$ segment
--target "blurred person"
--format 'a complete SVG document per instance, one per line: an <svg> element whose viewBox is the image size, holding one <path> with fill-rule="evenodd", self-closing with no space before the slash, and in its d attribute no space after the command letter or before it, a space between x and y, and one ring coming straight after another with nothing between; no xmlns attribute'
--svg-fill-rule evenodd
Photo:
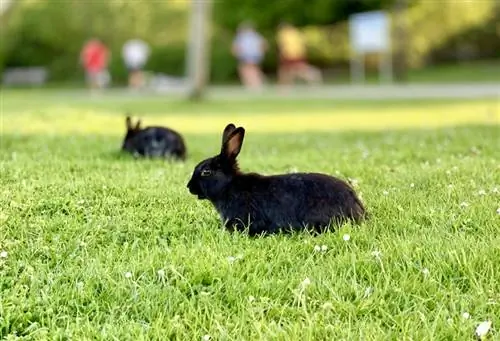
<svg viewBox="0 0 500 341"><path fill-rule="evenodd" d="M110 77L108 70L108 64L110 56L110 52L104 43L100 40L96 38L91 38L84 46L80 55L80 60L86 72L86 80L91 90L96 89L101 89L109 83Z"/></svg>
<svg viewBox="0 0 500 341"><path fill-rule="evenodd" d="M277 34L277 39L279 54L279 64L278 75L279 83L283 85L287 85L292 83L296 77L301 78L311 84L314 83L320 83L322 80L321 72L307 62L305 41L299 30L290 24L283 21L279 26Z"/></svg>
<svg viewBox="0 0 500 341"><path fill-rule="evenodd" d="M264 57L265 52L267 48L267 41L255 30L250 22L244 22L239 27L235 38L232 45L232 53L239 61L238 70L240 79L245 86L251 88L261 88L264 78L263 72L261 70L260 65Z"/></svg>
<svg viewBox="0 0 500 341"><path fill-rule="evenodd" d="M138 88L143 86L145 82L144 79L143 69L150 55L150 49L148 44L142 40L138 39L131 39L126 42L123 46L122 51L122 55L124 62L129 74L128 82L129 88Z"/></svg>

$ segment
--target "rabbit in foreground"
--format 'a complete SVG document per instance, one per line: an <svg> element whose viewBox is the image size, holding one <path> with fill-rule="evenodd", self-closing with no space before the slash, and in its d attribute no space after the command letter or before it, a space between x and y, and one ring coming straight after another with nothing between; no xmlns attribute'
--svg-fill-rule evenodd
<svg viewBox="0 0 500 341"><path fill-rule="evenodd" d="M197 195L198 199L208 199L219 213L227 229L242 231L248 228L249 235L270 234L285 231L289 232L294 230L311 229L317 232L322 232L331 224L341 224L349 220L359 223L366 217L365 208L353 189L344 181L324 174L314 173L300 173L265 176L254 173L241 173L236 159L241 149L245 132L243 127L236 128L234 124L228 124L224 131L222 138L222 146L220 154L199 163L195 168L191 178L187 185L191 194Z"/></svg>
<svg viewBox="0 0 500 341"><path fill-rule="evenodd" d="M122 150L137 155L151 157L171 157L180 160L185 160L186 156L186 147L182 136L177 132L169 128L158 126L152 126L141 128L141 121L139 120L133 125L130 117L126 116L126 125L127 131L122 146Z"/></svg>

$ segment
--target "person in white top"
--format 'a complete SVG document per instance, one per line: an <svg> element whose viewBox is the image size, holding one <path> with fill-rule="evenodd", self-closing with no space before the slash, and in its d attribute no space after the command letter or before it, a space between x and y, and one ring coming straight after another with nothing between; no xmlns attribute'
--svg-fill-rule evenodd
<svg viewBox="0 0 500 341"><path fill-rule="evenodd" d="M129 86L133 88L138 88L144 84L143 68L148 60L150 54L150 50L149 45L145 42L139 39L132 39L127 41L124 45L122 49L122 56L129 73Z"/></svg>

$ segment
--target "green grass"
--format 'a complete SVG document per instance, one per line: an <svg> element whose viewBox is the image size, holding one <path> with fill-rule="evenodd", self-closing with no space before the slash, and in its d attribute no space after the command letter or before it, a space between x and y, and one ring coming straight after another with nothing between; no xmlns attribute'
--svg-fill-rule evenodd
<svg viewBox="0 0 500 341"><path fill-rule="evenodd" d="M0 337L13 340L17 334L27 340L114 340L201 340L204 335L220 340L471 340L477 324L488 319L494 322L488 338L497 340L500 311L500 214L500 148L497 101L355 103L324 101L286 103L268 102L218 102L195 105L175 101L106 99L90 102L73 98L58 98L18 92L3 96L0 180L0 250L9 254L0 260ZM249 126L240 158L241 169L269 174L292 171L318 171L357 180L357 188L373 218L359 227L345 225L338 231L315 237L304 234L253 239L224 231L212 205L189 194L185 186L196 163L218 151L223 124L231 121ZM170 123L185 133L190 157L185 164L135 159L117 154L124 126L122 108L132 105L146 122ZM316 245L328 247L326 252L313 251ZM356 116L359 127L347 118ZM462 317L464 312L470 313L470 320ZM301 286L307 277L311 285Z"/></svg>
<svg viewBox="0 0 500 341"><path fill-rule="evenodd" d="M496 83L500 82L500 60L485 60L483 61L475 61L455 63L450 63L439 65L429 66L418 69L408 69L407 82L415 84L424 83L434 84L447 83ZM326 78L328 83L350 83L350 77L348 69L343 72ZM366 82L369 84L375 84L379 82L379 76L378 72L368 72L366 76Z"/></svg>

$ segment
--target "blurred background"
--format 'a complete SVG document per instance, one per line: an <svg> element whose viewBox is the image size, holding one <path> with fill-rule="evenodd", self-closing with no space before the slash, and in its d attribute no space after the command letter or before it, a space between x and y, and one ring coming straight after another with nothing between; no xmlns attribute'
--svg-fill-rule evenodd
<svg viewBox="0 0 500 341"><path fill-rule="evenodd" d="M422 0L296 0L277 1L257 0L219 0L199 2L187 0L99 1L63 0L1 0L1 26L0 69L4 86L82 87L89 83L83 53L86 44L94 38L98 39L109 53L103 62L103 69L108 73L101 81L103 87L121 87L139 85L150 88L163 86L172 88L185 84L188 76L192 81L198 73L200 84L243 86L245 76L240 69L243 58L235 51L235 40L242 23L250 25L266 45L257 66L264 73L263 83L277 84L283 48L278 37L280 26L284 21L293 25L300 33L305 49L304 62L314 70L319 70L323 84L345 84L353 81L353 69L362 63L366 71L366 83L377 83L379 67L392 74L391 79L395 82L500 82L500 0L454 0L444 1ZM352 60L355 43L350 20L356 13L379 11L389 20L389 49L386 54L369 49L360 59ZM142 50L146 60L137 67L129 66L125 59L124 45L132 39L138 39L148 46ZM143 78L131 80L131 72L141 70ZM242 45L250 48L252 41L249 37Z"/></svg>

